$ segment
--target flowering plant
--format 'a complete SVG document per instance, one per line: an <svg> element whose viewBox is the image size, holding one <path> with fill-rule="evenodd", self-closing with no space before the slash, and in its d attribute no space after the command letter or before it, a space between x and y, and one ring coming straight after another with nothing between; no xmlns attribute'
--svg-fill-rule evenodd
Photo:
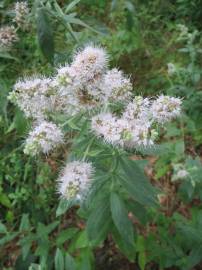
<svg viewBox="0 0 202 270"><path fill-rule="evenodd" d="M141 96L133 96L133 88L129 77L125 76L122 71L115 68L110 70L108 66L109 58L106 51L102 48L89 45L74 54L72 63L58 68L52 77L35 76L18 80L8 98L13 102L24 112L26 117L33 121L33 128L25 142L24 153L33 156L42 153L46 155L61 145L70 144L70 152L67 163L59 176L57 183L57 189L61 199L56 215L62 215L72 204L79 204L87 221L87 233L92 245L96 245L103 241L110 231L118 245L129 258L130 248L134 246L134 231L131 218L127 214L132 211L134 215L138 217L138 212L157 205L157 198L158 190L151 185L144 173L141 160L133 160L132 155L148 148L153 149L157 140L160 128L168 122L180 115L181 99L162 95L157 97L145 98ZM124 248L118 239L125 243Z"/></svg>

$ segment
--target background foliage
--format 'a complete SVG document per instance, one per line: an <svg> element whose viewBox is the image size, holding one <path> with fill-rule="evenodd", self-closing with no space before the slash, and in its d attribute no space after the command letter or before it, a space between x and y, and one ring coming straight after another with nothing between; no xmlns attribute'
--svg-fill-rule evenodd
<svg viewBox="0 0 202 270"><path fill-rule="evenodd" d="M184 270L201 269L202 251L202 210L201 206L202 192L201 160L202 148L202 119L201 58L201 21L202 15L201 0L188 1L184 0L170 1L166 0L144 1L109 0L57 1L30 1L29 28L25 31L18 30L19 40L10 51L0 51L0 144L1 148L0 161L0 269L54 269L59 270L68 269L150 269L180 269ZM90 42L104 45L109 52L111 65L119 67L132 76L135 93L140 93L146 96L162 93L184 97L184 114L180 122L169 124L167 133L162 133L160 140L162 146L153 153L147 152L134 156L135 162L147 164L146 173L152 183L162 191L159 200L160 206L156 209L146 209L137 203L137 205L122 201L116 192L111 194L110 202L117 207L111 209L114 224L122 224L122 227L112 227L112 232L105 241L101 243L106 225L110 226L109 216L104 205L96 205L98 216L92 211L91 219L97 221L93 228L86 226L84 213L79 209L58 201L54 181L61 166L61 153L57 152L51 156L43 156L38 159L26 157L22 151L22 143L30 124L18 109L14 108L7 100L7 96L17 78L35 73L50 74L55 67L71 59L72 52L80 46ZM4 0L0 4L0 19L2 25L12 23L14 1ZM185 24L191 33L198 32L192 43L185 40L178 40L179 32L177 24ZM173 76L169 76L166 65L171 62L176 64L177 71ZM130 211L130 223L123 224L119 220L129 220L123 216L119 216L119 212L127 214L125 207ZM179 176L179 169L189 171L189 176L182 179ZM133 236L132 224L136 225L136 231ZM92 239L88 239L87 230L89 230ZM122 236L128 243L127 247L122 240ZM68 146L65 154L68 157Z"/></svg>

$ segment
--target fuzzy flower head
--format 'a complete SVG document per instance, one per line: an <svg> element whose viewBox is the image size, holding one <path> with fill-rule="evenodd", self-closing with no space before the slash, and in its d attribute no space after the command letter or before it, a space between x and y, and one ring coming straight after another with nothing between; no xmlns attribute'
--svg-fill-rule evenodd
<svg viewBox="0 0 202 270"><path fill-rule="evenodd" d="M117 120L117 118L110 113L102 113L98 115L97 115L92 118L92 126L91 126L93 131L97 136L102 138L107 142L113 144L120 144L121 136L121 131L118 127Z"/></svg>
<svg viewBox="0 0 202 270"><path fill-rule="evenodd" d="M11 46L12 48L12 46L18 39L15 29L13 26L5 26L0 28L0 48L6 49L4 50L10 49Z"/></svg>
<svg viewBox="0 0 202 270"><path fill-rule="evenodd" d="M102 77L105 72L107 67L108 59L107 55L104 49L88 46L74 55L73 61L70 65L66 64L66 65L58 69L56 76L54 79L59 88L59 92L62 96L67 98L67 107L69 112L76 112L86 110L90 110L94 108L100 104L102 99L103 95L100 89L100 86L102 82Z"/></svg>
<svg viewBox="0 0 202 270"><path fill-rule="evenodd" d="M128 104L123 114L123 118L127 119L129 121L133 121L139 119L144 122L148 120L150 112L149 111L151 103L151 102L148 98L144 98L140 96L135 96L135 97L132 102L128 103Z"/></svg>
<svg viewBox="0 0 202 270"><path fill-rule="evenodd" d="M50 112L53 108L53 104L55 104L57 96L57 89L53 83L52 79L48 78L38 77L31 78L20 80L14 85L14 88L9 97L10 100L18 105L21 110L25 113L26 117L30 117L34 119L43 118L45 117L46 113Z"/></svg>
<svg viewBox="0 0 202 270"><path fill-rule="evenodd" d="M111 70L110 70L104 75L103 82L101 88L104 94L106 100L112 101L115 102L119 102L128 101L131 96L132 86L132 85L129 78L125 77L122 72L115 68Z"/></svg>
<svg viewBox="0 0 202 270"><path fill-rule="evenodd" d="M168 96L160 95L157 99L153 101L153 103L151 107L152 119L158 123L164 123L170 121L175 118L179 116L181 112L181 106L182 100L178 98Z"/></svg>
<svg viewBox="0 0 202 270"><path fill-rule="evenodd" d="M15 16L14 21L16 22L17 26L23 29L26 29L27 27L27 17L29 13L29 9L28 4L27 2L16 2L15 5Z"/></svg>
<svg viewBox="0 0 202 270"><path fill-rule="evenodd" d="M35 126L34 130L32 130L29 134L28 138L26 140L25 144L24 153L28 155L34 156L40 153L48 154L48 153L59 145L63 143L63 135L61 130L53 123L45 121L44 121L39 124L39 125Z"/></svg>
<svg viewBox="0 0 202 270"><path fill-rule="evenodd" d="M176 65L172 63L168 63L167 66L167 71L169 76L170 76L174 75L177 71Z"/></svg>
<svg viewBox="0 0 202 270"><path fill-rule="evenodd" d="M186 39L189 33L189 29L187 28L188 27L182 24L177 24L176 27L179 32L179 36L178 36L177 40L181 40Z"/></svg>
<svg viewBox="0 0 202 270"><path fill-rule="evenodd" d="M93 171L93 169L91 163L84 162L78 161L74 161L72 162L67 164L60 176L58 180L58 190L61 196L67 200L75 199L80 200L81 200L85 197L86 193L89 189L91 182Z"/></svg>
<svg viewBox="0 0 202 270"><path fill-rule="evenodd" d="M181 164L174 164L173 166L174 172L171 180L174 181L182 180L188 178L190 174L189 173L185 165L180 163Z"/></svg>
<svg viewBox="0 0 202 270"><path fill-rule="evenodd" d="M73 61L71 67L71 75L74 77L78 84L92 84L99 79L100 79L103 74L106 70L108 63L108 57L105 50L101 48L91 46L87 46L81 51L80 51L74 56Z"/></svg>
<svg viewBox="0 0 202 270"><path fill-rule="evenodd" d="M97 115L92 118L92 122L91 126L93 131L97 136L102 138L108 143L114 145L118 145L122 147L131 148L142 146L148 146L153 145L156 138L156 134L153 129L150 128L150 122L143 122L135 121L129 121L125 118L118 118L114 116L110 113L102 113Z"/></svg>

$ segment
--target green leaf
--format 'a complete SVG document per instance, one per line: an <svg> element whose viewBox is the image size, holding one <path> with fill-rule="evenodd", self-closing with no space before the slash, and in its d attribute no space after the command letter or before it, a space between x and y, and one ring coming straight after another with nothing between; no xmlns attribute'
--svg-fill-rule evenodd
<svg viewBox="0 0 202 270"><path fill-rule="evenodd" d="M18 235L18 232L14 232L12 233L7 233L4 237L0 239L0 246L2 246L11 241Z"/></svg>
<svg viewBox="0 0 202 270"><path fill-rule="evenodd" d="M75 243L75 249L77 249L84 248L89 246L89 242L86 230L84 230L80 232L77 239Z"/></svg>
<svg viewBox="0 0 202 270"><path fill-rule="evenodd" d="M65 199L61 199L59 203L58 207L56 211L56 217L57 217L63 214L72 206L73 206L73 201L69 201Z"/></svg>
<svg viewBox="0 0 202 270"><path fill-rule="evenodd" d="M65 242L72 238L78 231L78 229L76 228L70 228L68 229L67 229L61 232L60 233L57 238L56 241L57 245L61 245Z"/></svg>
<svg viewBox="0 0 202 270"><path fill-rule="evenodd" d="M97 245L102 242L105 238L109 230L110 222L111 224L110 212L109 203L105 197L104 199L98 202L92 210L88 219L87 224L87 230L88 236L90 240L93 245Z"/></svg>
<svg viewBox="0 0 202 270"><path fill-rule="evenodd" d="M0 196L0 204L1 204L6 207L9 208L11 208L11 203L9 199L6 194L1 193Z"/></svg>
<svg viewBox="0 0 202 270"><path fill-rule="evenodd" d="M46 229L45 229L47 234L49 234L58 226L60 222L57 220L53 222L47 226L46 225Z"/></svg>
<svg viewBox="0 0 202 270"><path fill-rule="evenodd" d="M55 270L64 270L64 258L62 252L59 248L57 248L55 258Z"/></svg>
<svg viewBox="0 0 202 270"><path fill-rule="evenodd" d="M33 234L29 234L29 235L20 239L19 243L21 246L22 254L22 258L25 260L27 257L31 249L31 248L33 241L37 240L36 239L36 236Z"/></svg>
<svg viewBox="0 0 202 270"><path fill-rule="evenodd" d="M148 221L148 214L144 206L143 206L139 203L135 201L128 201L127 203L127 207L129 211L131 211L136 218L145 226Z"/></svg>
<svg viewBox="0 0 202 270"><path fill-rule="evenodd" d="M76 264L74 258L68 253L66 253L65 258L65 270L76 270Z"/></svg>
<svg viewBox="0 0 202 270"><path fill-rule="evenodd" d="M125 207L124 203L118 194L117 194L113 192L111 193L110 202L112 217L113 221L118 231L124 240L128 243L133 244L134 242L134 231L133 226L130 220L129 220L127 211Z"/></svg>
<svg viewBox="0 0 202 270"><path fill-rule="evenodd" d="M189 270L194 268L194 266L195 266L199 263L201 262L202 258L202 245L199 246L195 247L194 247L191 252L187 259L188 259L187 264L185 269Z"/></svg>
<svg viewBox="0 0 202 270"><path fill-rule="evenodd" d="M68 3L68 5L65 9L65 13L69 12L69 11L75 7L80 1L81 0L73 0L72 3L71 1L69 5Z"/></svg>
<svg viewBox="0 0 202 270"><path fill-rule="evenodd" d="M95 29L88 25L84 22L77 18L71 17L70 18L67 14L66 16L64 16L65 21L68 23L72 24L76 24L84 27L87 28L92 31L98 34L101 34L101 32L99 32Z"/></svg>
<svg viewBox="0 0 202 270"><path fill-rule="evenodd" d="M118 231L115 226L112 226L112 230L111 228L113 238L115 242L123 254L132 262L134 262L136 253L134 242L133 244L127 243L126 242L121 236L119 232Z"/></svg>
<svg viewBox="0 0 202 270"><path fill-rule="evenodd" d="M6 234L7 233L7 229L5 225L4 224L0 222L0 234Z"/></svg>
<svg viewBox="0 0 202 270"><path fill-rule="evenodd" d="M2 52L4 51L0 51L0 58L3 58L17 61L18 63L19 61L19 59L15 57L14 57L7 52L6 51Z"/></svg>
<svg viewBox="0 0 202 270"><path fill-rule="evenodd" d="M138 263L139 265L141 270L144 270L145 269L146 261L145 247L144 242L145 241L143 237L144 236L139 235L137 241L137 251L139 252L138 255Z"/></svg>
<svg viewBox="0 0 202 270"><path fill-rule="evenodd" d="M29 230L30 226L29 219L29 215L27 214L23 214L23 217L22 215L19 231L21 232L27 230Z"/></svg>
<svg viewBox="0 0 202 270"><path fill-rule="evenodd" d="M156 206L157 204L157 192L155 188L150 184L149 180L145 175L143 170L141 170L135 161L130 160L125 158L121 158L121 168L123 173L121 176L121 171L119 177L120 175L121 181L123 186L133 199L137 201L141 204L147 206Z"/></svg>
<svg viewBox="0 0 202 270"><path fill-rule="evenodd" d="M54 49L54 42L53 35L48 14L45 8L41 7L43 8L37 8L36 16L37 28L38 41L42 52L49 62L53 63Z"/></svg>
<svg viewBox="0 0 202 270"><path fill-rule="evenodd" d="M91 249L87 248L81 250L81 256L80 254L81 259L79 264L78 267L79 270L92 270L91 263L93 255Z"/></svg>
<svg viewBox="0 0 202 270"><path fill-rule="evenodd" d="M24 134L26 130L27 126L27 121L24 116L22 112L19 110L17 110L15 114L14 121L14 126L18 133L20 135Z"/></svg>

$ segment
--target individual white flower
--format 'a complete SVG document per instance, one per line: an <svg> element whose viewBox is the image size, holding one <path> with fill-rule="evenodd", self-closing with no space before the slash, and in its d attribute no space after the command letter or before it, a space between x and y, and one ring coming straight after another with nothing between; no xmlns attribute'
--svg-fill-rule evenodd
<svg viewBox="0 0 202 270"><path fill-rule="evenodd" d="M14 86L13 92L10 92L9 99L18 105L21 110L25 113L26 117L31 117L35 119L40 118L44 118L48 112L52 111L52 110L56 109L57 97L58 97L57 90L51 78L35 77L24 79L18 81Z"/></svg>
<svg viewBox="0 0 202 270"><path fill-rule="evenodd" d="M178 98L168 96L160 95L157 99L153 101L153 103L151 107L151 111L153 120L159 123L164 123L173 119L179 116L181 112L181 106L182 100Z"/></svg>
<svg viewBox="0 0 202 270"><path fill-rule="evenodd" d="M123 113L123 118L127 119L129 121L133 121L139 119L142 121L148 121L148 120L150 116L150 110L151 102L149 98L144 98L140 96L135 96L135 97L132 102L128 103L128 104L124 112Z"/></svg>
<svg viewBox="0 0 202 270"><path fill-rule="evenodd" d="M182 179L187 177L189 174L189 172L184 169L178 171L176 176L178 179Z"/></svg>
<svg viewBox="0 0 202 270"><path fill-rule="evenodd" d="M34 156L40 153L48 154L48 153L59 145L63 143L63 134L59 127L53 123L45 121L42 121L42 122L35 126L33 130L30 132L28 137L26 140L25 144L24 153L29 155Z"/></svg>
<svg viewBox="0 0 202 270"><path fill-rule="evenodd" d="M101 85L102 92L104 93L105 100L107 100L115 102L119 102L128 101L130 98L132 94L131 92L132 90L132 85L130 81L130 79L123 75L123 72L115 68L111 70L110 70L104 75L102 84Z"/></svg>
<svg viewBox="0 0 202 270"><path fill-rule="evenodd" d="M90 187L92 178L93 170L91 163L84 162L80 161L74 161L72 162L67 164L63 171L62 172L58 180L58 190L62 198L63 198L67 200L76 199L81 201L84 198Z"/></svg>
<svg viewBox="0 0 202 270"><path fill-rule="evenodd" d="M175 74L177 70L176 66L172 63L168 63L167 66L167 71L169 76L171 76Z"/></svg>
<svg viewBox="0 0 202 270"><path fill-rule="evenodd" d="M16 2L15 5L15 16L14 20L18 26L19 27L23 29L26 29L28 24L27 23L27 17L29 13L29 9L28 4L27 2Z"/></svg>
<svg viewBox="0 0 202 270"><path fill-rule="evenodd" d="M10 49L10 48L18 39L15 28L12 26L4 26L0 28L0 48L2 48L6 50Z"/></svg>
<svg viewBox="0 0 202 270"><path fill-rule="evenodd" d="M55 79L55 80L58 85L58 86L62 86L64 87L68 86L72 84L71 69L69 65L67 64L63 66L61 66L61 67L57 69L57 73Z"/></svg>

